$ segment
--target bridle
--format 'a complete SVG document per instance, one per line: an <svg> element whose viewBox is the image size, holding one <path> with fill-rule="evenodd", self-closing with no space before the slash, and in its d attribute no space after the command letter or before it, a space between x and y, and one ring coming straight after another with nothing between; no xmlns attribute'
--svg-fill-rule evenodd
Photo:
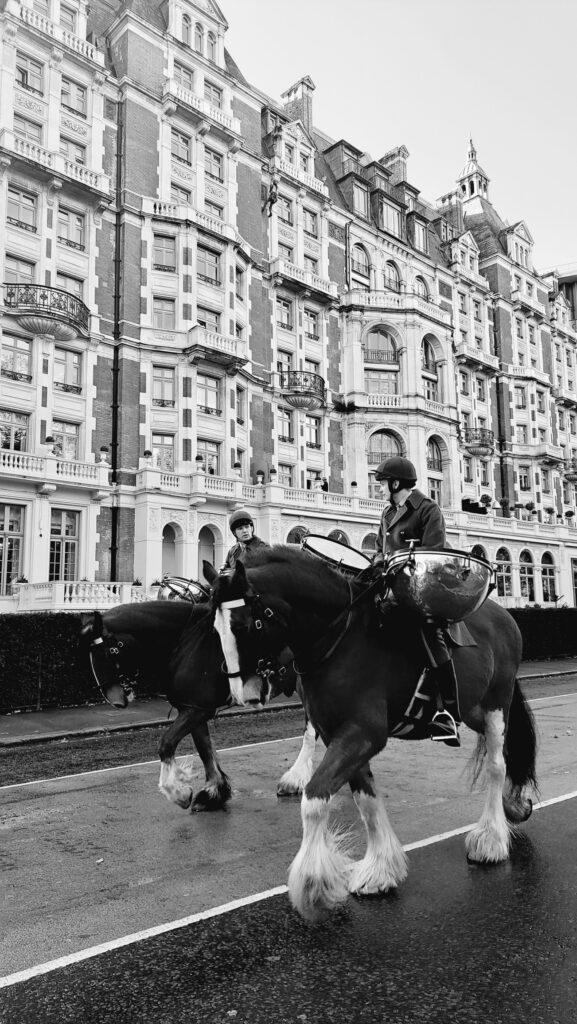
<svg viewBox="0 0 577 1024"><path fill-rule="evenodd" d="M135 699L134 688L137 684L140 670L137 666L130 671L122 663L122 657L126 649L123 641L108 631L104 636L93 638L90 643L89 659L93 675L100 691L106 700L106 690L110 687L104 687L100 682L95 665L94 655L96 651L104 655L108 665L112 667L115 676L115 680L121 688L129 702Z"/></svg>

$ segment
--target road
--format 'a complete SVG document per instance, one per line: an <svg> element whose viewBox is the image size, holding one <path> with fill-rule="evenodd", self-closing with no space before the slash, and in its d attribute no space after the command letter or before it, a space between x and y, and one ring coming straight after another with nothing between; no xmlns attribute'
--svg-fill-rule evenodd
<svg viewBox="0 0 577 1024"><path fill-rule="evenodd" d="M493 993L492 1016L475 1016L471 1001L482 980L471 972L472 957L480 956L486 985L509 982L519 1007L530 991L534 1014L516 1017L511 1003L506 1020L574 1024L577 1017L550 971L554 968L569 990L575 981L577 957L577 887L574 881L575 809L574 798L540 808L524 827L510 864L487 870L467 866L462 834L422 846L427 839L469 826L480 813L482 794L470 792L466 769L476 738L463 729L463 747L457 751L434 744L393 742L372 764L400 841L411 847L409 881L385 900L349 901L345 911L322 929L307 930L291 911L285 893L270 894L284 885L287 869L300 843L299 801L278 802L275 782L300 749L299 737L222 751L221 762L233 779L233 799L227 813L192 815L168 804L156 789L157 765L151 762L0 789L3 891L0 973L5 977L24 971L23 980L0 990L0 1020L16 1024L33 1019L105 1023L121 1012L127 1021L280 1022L299 1019L320 1024L334 1020L383 1021L447 1021L500 1020L503 996ZM570 796L577 790L577 696L574 685L565 680L564 693L538 698L533 704L540 736L539 774L542 802ZM34 977L37 966L156 928L161 933ZM334 815L350 827L354 851L361 854L362 834L351 798L345 791L335 799ZM252 904L174 929L173 923L265 892L269 896ZM532 984L538 968L541 1000L549 1016L542 1017ZM407 984L425 1000L419 1006L405 996ZM354 953L349 980L342 963ZM370 1006L362 1002L363 985L371 994ZM343 1012L346 998L359 1014ZM268 1003L275 991L275 1016ZM408 981L399 976L401 962Z"/></svg>

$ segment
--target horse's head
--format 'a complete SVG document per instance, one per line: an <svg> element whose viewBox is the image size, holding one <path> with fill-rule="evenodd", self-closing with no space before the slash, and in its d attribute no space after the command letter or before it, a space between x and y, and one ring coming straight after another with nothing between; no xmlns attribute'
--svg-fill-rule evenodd
<svg viewBox="0 0 577 1024"><path fill-rule="evenodd" d="M85 643L89 644L89 656L92 672L98 687L106 701L117 708L125 708L129 702L134 699L134 689L139 673L135 638L129 634L113 632L107 627L104 614L96 610L82 615L82 624L81 635Z"/></svg>
<svg viewBox="0 0 577 1024"><path fill-rule="evenodd" d="M220 637L232 693L236 698L255 676L259 676L265 685L267 700L273 688L278 692L282 692L282 685L277 684L285 669L279 656L285 654L287 649L286 620L279 602L264 601L248 578L243 564L239 560L234 569L218 574L214 571L207 576L212 583L212 596L215 628Z"/></svg>

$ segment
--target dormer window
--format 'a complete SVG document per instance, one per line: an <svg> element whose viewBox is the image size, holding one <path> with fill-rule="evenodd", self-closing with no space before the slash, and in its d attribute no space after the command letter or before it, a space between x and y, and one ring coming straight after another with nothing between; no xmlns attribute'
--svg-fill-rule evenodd
<svg viewBox="0 0 577 1024"><path fill-rule="evenodd" d="M428 238L426 226L418 221L414 221L413 228L413 238L415 247L421 251L426 253L428 250Z"/></svg>
<svg viewBox="0 0 577 1024"><path fill-rule="evenodd" d="M285 143L284 150L285 159L289 164L293 164L294 162L295 151L294 146L289 144Z"/></svg>
<svg viewBox="0 0 577 1024"><path fill-rule="evenodd" d="M185 14L182 17L182 41L185 45L189 46L191 45L192 27L191 20L189 16Z"/></svg>
<svg viewBox="0 0 577 1024"><path fill-rule="evenodd" d="M354 274L355 273L368 278L370 274L369 258L364 248L360 245L357 244L353 246L352 253L352 263L351 268Z"/></svg>
<svg viewBox="0 0 577 1024"><path fill-rule="evenodd" d="M300 169L305 173L309 173L310 162L310 158L308 154L300 152Z"/></svg>
<svg viewBox="0 0 577 1024"><path fill-rule="evenodd" d="M364 218L368 218L369 204L368 190L356 183L353 184L353 211Z"/></svg>
<svg viewBox="0 0 577 1024"><path fill-rule="evenodd" d="M204 29L200 23L195 23L194 42L194 47L197 52L201 53L203 52L204 36Z"/></svg>
<svg viewBox="0 0 577 1024"><path fill-rule="evenodd" d="M381 201L379 209L381 226L384 230L398 237L401 235L401 221L400 212L397 208L386 202Z"/></svg>
<svg viewBox="0 0 577 1024"><path fill-rule="evenodd" d="M216 61L216 37L213 32L209 32L207 38L207 55L208 59L214 62Z"/></svg>

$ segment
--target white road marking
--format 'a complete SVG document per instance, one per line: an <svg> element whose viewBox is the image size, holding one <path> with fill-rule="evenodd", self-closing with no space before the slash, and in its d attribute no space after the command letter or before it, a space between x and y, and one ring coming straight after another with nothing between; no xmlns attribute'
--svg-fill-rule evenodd
<svg viewBox="0 0 577 1024"><path fill-rule="evenodd" d="M223 905L170 922L139 931L35 966L0 978L0 989L8 987L54 971L95 957L111 951L209 919L226 914L240 908L254 904L279 895L287 894L287 885L282 885L274 888L229 902ZM468 832L474 826L470 824L465 826L429 837L403 846L406 852L436 844ZM566 801L577 798L577 790L573 792L545 800L534 805L534 810L538 810Z"/></svg>

